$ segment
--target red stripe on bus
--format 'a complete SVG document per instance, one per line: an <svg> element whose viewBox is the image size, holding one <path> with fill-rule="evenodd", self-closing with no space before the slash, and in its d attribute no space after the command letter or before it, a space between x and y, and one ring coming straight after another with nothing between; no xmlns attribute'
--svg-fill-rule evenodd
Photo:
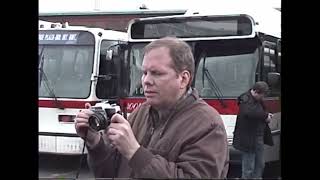
<svg viewBox="0 0 320 180"><path fill-rule="evenodd" d="M124 99L120 99L120 105L123 109L124 107L128 113L130 113L135 109L141 105L145 100L145 98L122 98Z"/></svg>
<svg viewBox="0 0 320 180"><path fill-rule="evenodd" d="M226 106L225 108L223 107L222 106L219 101L215 99L213 100L207 100L209 99L205 100L209 105L213 107L221 114L237 114L238 110L238 108L237 103L235 99L229 100L223 100L223 101ZM126 107L127 112L130 113L135 109L141 105L145 100L145 98L127 98L120 100L121 107Z"/></svg>
<svg viewBox="0 0 320 180"><path fill-rule="evenodd" d="M239 108L237 103L237 99L224 99L223 101L226 106L224 108L221 104L218 99L204 99L208 104L216 109L220 114L229 115L234 114L238 114ZM264 102L267 111L272 113L281 112L280 104L279 100L273 99L266 99Z"/></svg>
<svg viewBox="0 0 320 180"><path fill-rule="evenodd" d="M227 115L233 115L238 113L238 107L236 99L226 99L222 100L222 101L225 106L222 105L219 100L215 99L204 99L208 104L216 109L220 114Z"/></svg>
<svg viewBox="0 0 320 180"><path fill-rule="evenodd" d="M225 115L236 115L238 112L239 108L237 103L237 99L224 99L223 102L226 106L224 108L221 104L218 99L204 99L208 104L216 109L220 114ZM120 105L121 107L125 107L128 113L130 113L135 109L141 105L145 100L145 98L125 98L120 100ZM272 113L276 112L280 112L280 102L277 100L266 100L265 102L267 110Z"/></svg>
<svg viewBox="0 0 320 180"><path fill-rule="evenodd" d="M65 100L59 100L59 104L60 103L62 107L67 108L84 109L85 107L85 103L90 103L92 105L96 104L99 101L81 101ZM53 108L57 108L57 105L55 101L53 100L39 100L38 102L38 106L40 107Z"/></svg>
<svg viewBox="0 0 320 180"><path fill-rule="evenodd" d="M235 99L224 99L223 102L226 106L224 108L222 105L217 99L204 99L208 104L216 109L220 114L227 115L237 114L238 113L238 109L237 100ZM124 98L120 100L120 105L122 108L126 108L126 112L130 113L135 109L141 105L145 100L145 98ZM71 108L82 109L85 107L85 103L89 103L93 105L100 101L83 101L63 100L59 100L59 103L65 108ZM268 111L273 113L282 111L281 110L280 104L279 100L270 99L265 101L265 103L267 110ZM57 106L54 100L39 100L38 104L40 108L41 107L53 108L57 108Z"/></svg>

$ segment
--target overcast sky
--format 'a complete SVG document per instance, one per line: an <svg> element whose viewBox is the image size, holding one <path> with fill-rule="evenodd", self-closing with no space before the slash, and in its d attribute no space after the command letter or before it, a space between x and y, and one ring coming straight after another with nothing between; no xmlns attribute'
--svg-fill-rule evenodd
<svg viewBox="0 0 320 180"><path fill-rule="evenodd" d="M145 4L149 10L160 10L181 9L185 9L199 7L207 7L209 8L215 4L221 2L231 2L238 3L249 2L247 6L253 6L258 3L259 6L270 6L276 8L281 8L281 0L39 0L39 13L52 12L61 12L84 11L131 11L138 10L141 5Z"/></svg>

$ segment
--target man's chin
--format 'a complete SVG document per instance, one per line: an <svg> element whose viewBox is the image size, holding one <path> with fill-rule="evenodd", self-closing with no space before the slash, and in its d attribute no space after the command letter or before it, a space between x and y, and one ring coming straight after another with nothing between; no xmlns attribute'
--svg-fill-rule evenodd
<svg viewBox="0 0 320 180"><path fill-rule="evenodd" d="M158 106L158 103L153 99L147 98L146 103L147 104L153 106Z"/></svg>

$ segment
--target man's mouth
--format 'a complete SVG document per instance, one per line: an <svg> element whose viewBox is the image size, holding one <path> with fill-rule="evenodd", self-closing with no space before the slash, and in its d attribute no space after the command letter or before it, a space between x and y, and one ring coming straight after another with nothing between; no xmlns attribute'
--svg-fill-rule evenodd
<svg viewBox="0 0 320 180"><path fill-rule="evenodd" d="M157 94L157 92L148 90L147 89L144 93L145 96L152 96L156 94Z"/></svg>

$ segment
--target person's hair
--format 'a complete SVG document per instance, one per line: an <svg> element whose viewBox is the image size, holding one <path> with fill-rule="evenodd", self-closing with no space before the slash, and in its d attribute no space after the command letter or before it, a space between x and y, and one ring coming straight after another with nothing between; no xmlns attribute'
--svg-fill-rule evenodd
<svg viewBox="0 0 320 180"><path fill-rule="evenodd" d="M159 39L152 42L147 45L144 49L144 54L146 54L152 50L163 47L168 48L170 57L172 58L172 66L174 70L178 73L180 73L185 70L189 71L190 73L190 81L187 87L191 86L192 81L193 79L195 66L194 59L190 46L185 42L178 39L174 37L165 37L160 39Z"/></svg>
<svg viewBox="0 0 320 180"><path fill-rule="evenodd" d="M259 94L267 94L269 90L269 87L267 83L263 81L260 81L256 82L252 88L254 90Z"/></svg>

